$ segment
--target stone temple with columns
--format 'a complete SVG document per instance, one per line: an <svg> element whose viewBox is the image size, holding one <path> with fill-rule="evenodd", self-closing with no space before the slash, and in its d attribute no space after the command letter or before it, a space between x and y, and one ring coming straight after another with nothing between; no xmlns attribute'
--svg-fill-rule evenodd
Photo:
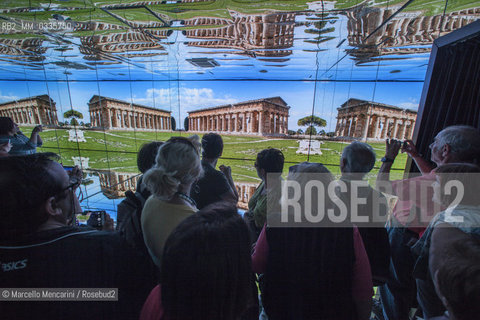
<svg viewBox="0 0 480 320"><path fill-rule="evenodd" d="M413 110L405 109L381 103L351 98L338 108L337 123L335 132L335 136L339 137L350 138L365 140L382 140L387 138L391 138L403 140L412 138L417 112Z"/></svg>
<svg viewBox="0 0 480 320"><path fill-rule="evenodd" d="M215 132L223 134L272 136L282 136L287 134L288 130L288 117L290 108L282 98L278 97L267 98L247 101L233 104L201 109L189 112L188 121L188 130L201 133L206 132Z"/></svg>

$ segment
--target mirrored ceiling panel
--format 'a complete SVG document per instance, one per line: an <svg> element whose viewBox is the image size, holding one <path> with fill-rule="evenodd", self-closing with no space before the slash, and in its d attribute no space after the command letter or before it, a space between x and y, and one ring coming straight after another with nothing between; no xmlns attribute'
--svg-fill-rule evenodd
<svg viewBox="0 0 480 320"><path fill-rule="evenodd" d="M480 18L480 5L474 1L463 0L452 2L447 6L445 1L338 1L334 2L293 0L269 1L197 1L193 0L171 1L30 1L2 1L0 13L0 80L109 80L160 81L183 80L272 80L378 81L423 81L433 40Z"/></svg>

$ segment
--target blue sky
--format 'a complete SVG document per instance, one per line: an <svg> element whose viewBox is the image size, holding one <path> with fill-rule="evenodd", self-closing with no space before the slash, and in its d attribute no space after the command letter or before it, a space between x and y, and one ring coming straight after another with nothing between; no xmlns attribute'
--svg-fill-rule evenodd
<svg viewBox="0 0 480 320"><path fill-rule="evenodd" d="M289 129L295 130L299 128L297 124L298 119L311 114L314 96L316 97L315 104L315 114L327 120L327 132L335 129L337 109L340 105L350 98L370 100L416 110L420 99L423 83L382 82L376 84L372 82L318 82L315 93L314 82L292 81L197 81L179 82L173 81L107 82L69 82L69 91L66 82L48 82L48 90L45 82L0 82L0 102L23 98L31 96L49 93L56 103L59 117L62 121L61 114L72 107L83 113L87 123L89 121L87 101L94 95L99 94L106 96L131 102L132 98L135 103L172 111L172 115L177 119L177 124L183 124L183 120L189 111L201 108L275 96L280 96L287 102L290 107Z"/></svg>

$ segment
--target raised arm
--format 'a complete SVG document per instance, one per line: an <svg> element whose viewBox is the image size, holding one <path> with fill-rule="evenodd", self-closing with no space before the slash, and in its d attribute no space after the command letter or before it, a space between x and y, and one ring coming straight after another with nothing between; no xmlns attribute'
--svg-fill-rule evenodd
<svg viewBox="0 0 480 320"><path fill-rule="evenodd" d="M42 144L43 142L39 134L39 133L43 131L42 125L37 125L32 131L31 136L29 142L34 145L37 146L43 145Z"/></svg>
<svg viewBox="0 0 480 320"><path fill-rule="evenodd" d="M401 151L407 153L415 162L417 166L422 174L426 174L430 173L433 168L433 166L427 161L417 152L416 147L413 142L412 140L406 140L402 147Z"/></svg>
<svg viewBox="0 0 480 320"><path fill-rule="evenodd" d="M231 167L222 165L221 165L220 164L219 169L225 176L229 185L230 185L230 192L228 192L224 195L222 195L223 200L230 201L235 203L239 202L238 201L239 196L232 177L231 172Z"/></svg>
<svg viewBox="0 0 480 320"><path fill-rule="evenodd" d="M386 184L390 183L390 171L394 161L401 147L401 141L393 139L386 139L386 149L385 156L382 160L382 164L380 168L379 172L377 176L377 187L379 190L384 189L385 185Z"/></svg>

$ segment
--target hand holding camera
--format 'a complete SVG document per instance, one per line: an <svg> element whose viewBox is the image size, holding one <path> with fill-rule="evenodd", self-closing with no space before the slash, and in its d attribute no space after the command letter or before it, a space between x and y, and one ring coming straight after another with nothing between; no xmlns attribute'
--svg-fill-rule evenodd
<svg viewBox="0 0 480 320"><path fill-rule="evenodd" d="M38 133L43 131L43 129L42 125L39 125L35 126L32 132L33 133Z"/></svg>
<svg viewBox="0 0 480 320"><path fill-rule="evenodd" d="M386 147L385 158L393 161L396 157L398 155L399 151L402 146L402 142L398 140L394 139L387 139L386 142Z"/></svg>
<svg viewBox="0 0 480 320"><path fill-rule="evenodd" d="M98 211L87 211L83 212L86 214L90 214L89 218L87 221L87 225L94 228L98 230L109 231L114 231L114 222L112 218L111 218L109 214L102 210Z"/></svg>
<svg viewBox="0 0 480 320"><path fill-rule="evenodd" d="M407 153L410 157L414 158L420 156L417 151L415 146L412 140L405 140L403 143L401 150L403 152Z"/></svg>

